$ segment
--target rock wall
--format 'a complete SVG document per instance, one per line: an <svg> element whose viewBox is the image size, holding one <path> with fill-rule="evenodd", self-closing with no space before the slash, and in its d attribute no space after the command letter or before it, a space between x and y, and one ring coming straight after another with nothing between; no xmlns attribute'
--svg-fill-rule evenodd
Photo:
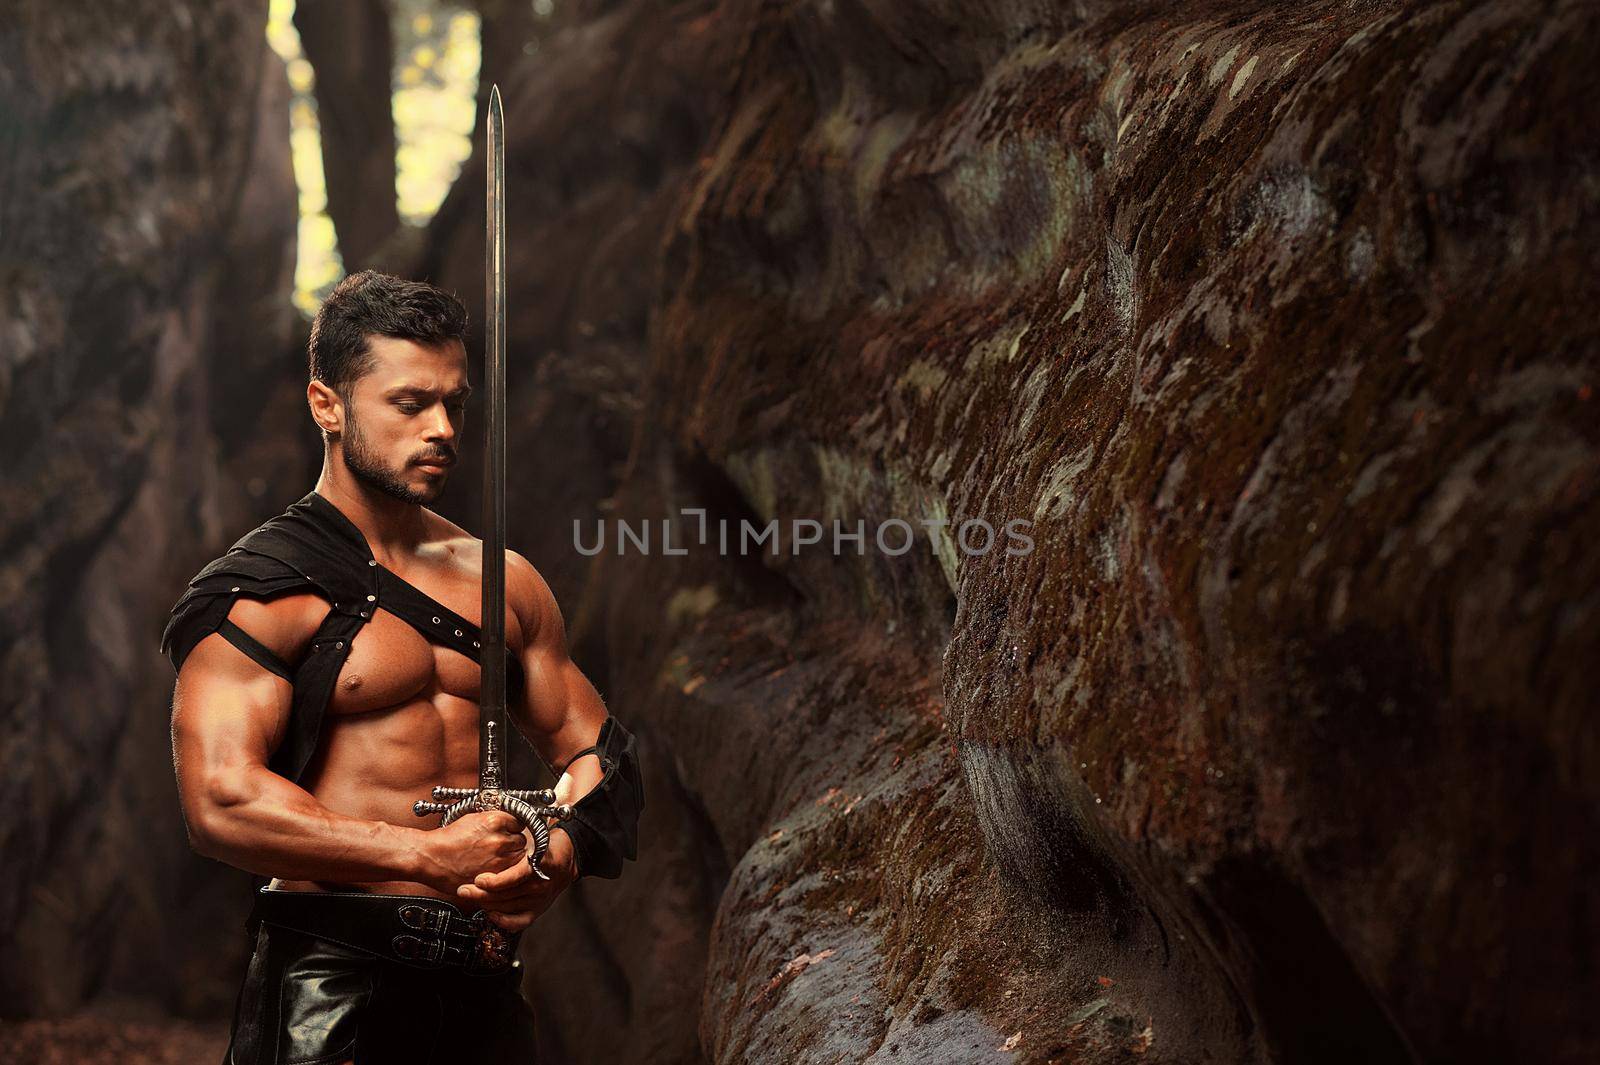
<svg viewBox="0 0 1600 1065"><path fill-rule="evenodd" d="M287 87L281 65L264 43L265 2L125 4L112 16L86 6L24 2L8 12L0 39L0 435L8 461L0 489L0 727L0 929L0 1016L66 1011L91 995L140 994L189 1013L229 1008L235 990L215 978L241 965L246 884L189 854L177 810L166 729L172 678L157 649L161 619L193 571L306 479L308 449L296 436L289 286L294 260L295 196L287 149Z"/></svg>
<svg viewBox="0 0 1600 1065"><path fill-rule="evenodd" d="M571 517L659 521L689 507L718 520L865 522L868 548L738 555L606 552L581 575L580 636L615 711L640 724L651 772L646 854L626 879L576 890L589 947L561 932L545 963L614 977L608 994L566 1006L545 980L546 1015L588 1059L693 1060L691 1025L711 1060L1586 1061L1600 1042L1588 1001L1596 994L1595 702L1583 665L1597 626L1595 369L1595 13L1579 3L1319 4L729 3L658 9L615 4L549 41L509 77L517 234L518 337L534 342L522 395L545 412L523 428L529 485L622 483L601 509L539 492L537 561L572 570ZM1032 551L967 553L953 532L969 519L1032 521ZM952 523L898 557L872 550L870 530L890 519ZM587 411L634 407L641 417L628 448L586 436ZM477 250L445 238L435 251L469 285ZM700 981L699 908L714 898L716 917ZM696 518L678 518L675 543L695 541Z"/></svg>

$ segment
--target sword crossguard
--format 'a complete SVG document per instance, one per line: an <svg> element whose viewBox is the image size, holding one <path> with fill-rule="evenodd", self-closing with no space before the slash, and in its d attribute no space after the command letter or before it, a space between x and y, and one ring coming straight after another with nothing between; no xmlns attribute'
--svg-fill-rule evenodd
<svg viewBox="0 0 1600 1065"><path fill-rule="evenodd" d="M433 803L419 800L414 807L420 817L425 813L439 812L461 799L476 799L480 794L479 789L437 786L432 789ZM509 796L530 804L551 806L555 801L554 789L495 789L494 793L501 796ZM438 808L422 810L424 806Z"/></svg>
<svg viewBox="0 0 1600 1065"><path fill-rule="evenodd" d="M440 828L469 813L498 809L510 814L534 836L534 847L529 856L529 863L535 875L544 880L551 879L537 864L549 846L549 826L546 819L565 821L572 816L571 804L555 804L554 789L537 789L455 788L436 786L432 791L433 801L419 800L412 805L413 813L419 817L441 814Z"/></svg>

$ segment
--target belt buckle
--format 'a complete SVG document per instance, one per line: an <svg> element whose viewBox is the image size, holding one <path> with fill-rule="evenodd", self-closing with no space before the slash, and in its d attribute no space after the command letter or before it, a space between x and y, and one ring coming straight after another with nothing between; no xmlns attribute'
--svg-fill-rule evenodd
<svg viewBox="0 0 1600 1065"><path fill-rule="evenodd" d="M479 909L470 919L474 940L470 956L463 967L468 971L478 973L500 973L516 966L514 941L505 931L488 920L486 912Z"/></svg>

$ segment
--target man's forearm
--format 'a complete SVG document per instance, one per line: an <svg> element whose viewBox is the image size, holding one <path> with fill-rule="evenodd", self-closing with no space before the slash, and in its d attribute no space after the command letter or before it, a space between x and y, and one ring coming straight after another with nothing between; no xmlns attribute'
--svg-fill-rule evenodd
<svg viewBox="0 0 1600 1065"><path fill-rule="evenodd" d="M563 773L555 788L557 804L575 804L596 787L604 776L598 757L582 757ZM577 862L575 849L570 845L570 835L567 835L568 844L564 849L570 856L576 870ZM552 831L559 829L566 835L561 822L553 818L546 820Z"/></svg>
<svg viewBox="0 0 1600 1065"><path fill-rule="evenodd" d="M599 758L592 755L580 758L564 772L554 788L557 803L575 804L599 784L604 774Z"/></svg>
<svg viewBox="0 0 1600 1065"><path fill-rule="evenodd" d="M580 875L612 879L621 875L623 862L637 858L637 825L643 805L643 790L634 737L615 716L607 715L593 746L597 749L568 760L565 773L556 790L559 800L572 803L573 817L559 824L571 841ZM573 745L588 737L567 738L566 744ZM546 754L560 757L565 751Z"/></svg>
<svg viewBox="0 0 1600 1065"><path fill-rule="evenodd" d="M438 872L426 856L426 831L334 813L303 789L265 768L248 767L214 773L199 798L185 806L192 844L197 852L259 875L350 883L385 881L434 882Z"/></svg>

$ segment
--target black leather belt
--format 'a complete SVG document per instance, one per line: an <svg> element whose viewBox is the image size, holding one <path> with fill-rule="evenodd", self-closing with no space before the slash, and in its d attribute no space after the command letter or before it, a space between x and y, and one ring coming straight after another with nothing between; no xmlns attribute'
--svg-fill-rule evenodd
<svg viewBox="0 0 1600 1065"><path fill-rule="evenodd" d="M509 933L488 921L482 910L468 917L453 903L430 897L344 892L305 892L260 888L250 920L285 928L418 968L458 968L468 973L495 974L521 967L515 956L520 933Z"/></svg>

